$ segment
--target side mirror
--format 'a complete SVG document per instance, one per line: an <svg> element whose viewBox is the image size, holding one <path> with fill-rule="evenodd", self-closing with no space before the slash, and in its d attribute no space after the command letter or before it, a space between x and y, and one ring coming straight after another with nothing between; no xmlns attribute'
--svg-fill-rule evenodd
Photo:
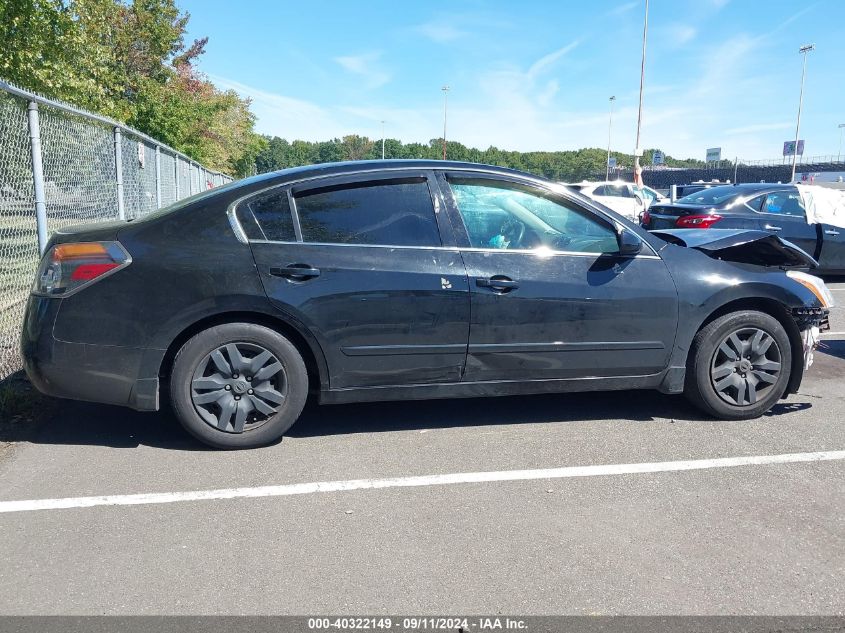
<svg viewBox="0 0 845 633"><path fill-rule="evenodd" d="M622 228L617 233L617 240L620 255L632 256L641 252L643 247L642 239L634 232Z"/></svg>

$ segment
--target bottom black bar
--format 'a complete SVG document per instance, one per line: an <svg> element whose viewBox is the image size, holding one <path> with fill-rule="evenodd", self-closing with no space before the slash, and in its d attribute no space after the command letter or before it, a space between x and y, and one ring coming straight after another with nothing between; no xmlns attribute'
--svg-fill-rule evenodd
<svg viewBox="0 0 845 633"><path fill-rule="evenodd" d="M290 633L328 631L361 631L409 633L448 631L456 632L509 631L528 633L665 633L680 631L699 633L789 633L796 632L845 633L845 616L549 616L487 615L459 616L395 616L383 615L361 616L318 615L313 616L0 616L0 632L5 633L154 633L220 633L234 631L252 633Z"/></svg>

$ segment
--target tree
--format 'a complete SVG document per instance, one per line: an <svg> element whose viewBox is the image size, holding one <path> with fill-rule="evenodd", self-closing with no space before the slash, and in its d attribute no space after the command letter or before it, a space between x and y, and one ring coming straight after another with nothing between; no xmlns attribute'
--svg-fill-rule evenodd
<svg viewBox="0 0 845 633"><path fill-rule="evenodd" d="M605 177L606 149L594 148L553 152L528 152L504 151L492 145L485 150L469 148L458 142L448 141L447 146L447 159L458 160L501 166L518 169L560 181L577 181L589 178ZM292 143L277 137L264 137L266 145L257 155L255 161L258 172L272 171L299 165L347 160L373 159L381 157L381 141L355 135L351 135L343 138L315 143L297 140ZM414 143L404 144L395 139L385 139L385 157L409 159L440 159L442 155L442 139L431 139L428 144ZM703 162L690 159L678 160L666 155L665 161L668 166L702 166ZM633 165L633 156L614 152L619 165ZM648 150L647 155L649 161L652 153L658 150Z"/></svg>
<svg viewBox="0 0 845 633"><path fill-rule="evenodd" d="M366 137L362 137L357 135L349 135L342 138L342 160L350 161L355 160L361 160L367 157L373 146L373 142Z"/></svg>
<svg viewBox="0 0 845 633"><path fill-rule="evenodd" d="M118 120L164 142L212 168L238 174L254 171L254 160L265 142L253 132L255 118L249 109L249 101L240 98L234 91L220 91L195 68L209 40L203 37L186 46L184 38L189 16L181 13L173 0L54 0L3 0L0 4L0 75L21 87Z"/></svg>

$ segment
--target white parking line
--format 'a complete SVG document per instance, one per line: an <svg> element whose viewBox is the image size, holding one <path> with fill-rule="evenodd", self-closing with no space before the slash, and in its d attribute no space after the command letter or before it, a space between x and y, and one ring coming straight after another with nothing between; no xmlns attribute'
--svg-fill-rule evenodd
<svg viewBox="0 0 845 633"><path fill-rule="evenodd" d="M604 476L726 468L743 466L845 460L845 451L822 451L816 452L647 463L597 465L541 469L445 474L377 479L364 479L196 491L24 500L0 502L0 513L4 513L105 506L159 504L189 501L288 496L305 494L402 487L417 487L456 484Z"/></svg>
<svg viewBox="0 0 845 633"><path fill-rule="evenodd" d="M822 332L821 335L822 337L839 336L845 336L845 332L837 332L825 331L827 332Z"/></svg>

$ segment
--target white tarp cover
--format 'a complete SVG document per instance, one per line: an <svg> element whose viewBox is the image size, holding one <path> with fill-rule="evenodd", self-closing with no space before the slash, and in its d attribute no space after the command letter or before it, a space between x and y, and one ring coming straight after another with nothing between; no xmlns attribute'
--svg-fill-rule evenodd
<svg viewBox="0 0 845 633"><path fill-rule="evenodd" d="M808 185L796 184L797 188L801 196L806 212L808 223L812 224L817 223L845 227L845 191L814 185Z"/></svg>

